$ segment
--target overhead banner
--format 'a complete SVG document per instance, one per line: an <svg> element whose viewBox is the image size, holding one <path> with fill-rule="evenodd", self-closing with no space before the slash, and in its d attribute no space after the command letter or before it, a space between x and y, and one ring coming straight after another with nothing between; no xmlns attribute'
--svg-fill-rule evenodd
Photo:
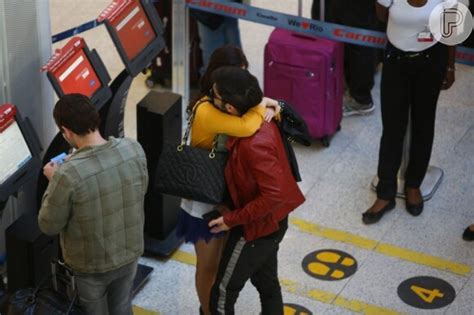
<svg viewBox="0 0 474 315"><path fill-rule="evenodd" d="M381 32L357 28L330 23L322 22L310 19L282 13L233 2L222 2L218 0L186 0L187 6L190 8L235 18L285 29L309 35L317 36L337 41L353 44L377 48L384 48L387 42L387 38L385 33ZM457 51L456 62L474 66L474 49L470 49L458 46Z"/></svg>
<svg viewBox="0 0 474 315"><path fill-rule="evenodd" d="M384 48L387 42L386 33L324 22L301 17L260 8L233 2L224 2L217 0L186 0L186 4L190 8L262 24L310 35L317 36L337 41L353 44L377 48ZM95 20L53 36L53 43L75 35L95 27L101 24ZM474 49L457 46L456 62L472 66L474 66Z"/></svg>

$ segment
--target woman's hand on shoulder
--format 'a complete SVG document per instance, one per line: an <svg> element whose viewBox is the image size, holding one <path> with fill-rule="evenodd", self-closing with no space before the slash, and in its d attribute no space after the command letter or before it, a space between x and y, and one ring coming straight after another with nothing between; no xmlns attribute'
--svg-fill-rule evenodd
<svg viewBox="0 0 474 315"><path fill-rule="evenodd" d="M270 122L274 117L280 113L281 108L276 100L266 97L264 97L261 104L266 108L264 116L264 120L268 122Z"/></svg>

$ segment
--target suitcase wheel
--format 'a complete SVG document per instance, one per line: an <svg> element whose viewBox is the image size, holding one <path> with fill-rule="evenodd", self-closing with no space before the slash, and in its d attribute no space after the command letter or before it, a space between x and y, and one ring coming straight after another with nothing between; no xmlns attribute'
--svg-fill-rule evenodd
<svg viewBox="0 0 474 315"><path fill-rule="evenodd" d="M337 129L336 130L337 132L341 130L341 125L338 125Z"/></svg>
<svg viewBox="0 0 474 315"><path fill-rule="evenodd" d="M326 146L326 148L330 146L330 142L329 137L325 136L327 137L323 137L321 140L322 143L325 148Z"/></svg>

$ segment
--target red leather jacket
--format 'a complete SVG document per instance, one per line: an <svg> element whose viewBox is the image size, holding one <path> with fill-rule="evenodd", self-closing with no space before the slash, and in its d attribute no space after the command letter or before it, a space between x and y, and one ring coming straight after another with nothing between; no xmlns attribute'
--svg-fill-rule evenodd
<svg viewBox="0 0 474 315"><path fill-rule="evenodd" d="M225 171L225 177L235 210L225 214L224 219L225 224L231 227L242 225L245 239L249 241L268 235L278 230L280 221L285 218L288 214L303 203L305 199L293 177L278 128L274 123L265 122L260 129L254 136L247 138L230 138L227 145L229 152L229 157Z"/></svg>

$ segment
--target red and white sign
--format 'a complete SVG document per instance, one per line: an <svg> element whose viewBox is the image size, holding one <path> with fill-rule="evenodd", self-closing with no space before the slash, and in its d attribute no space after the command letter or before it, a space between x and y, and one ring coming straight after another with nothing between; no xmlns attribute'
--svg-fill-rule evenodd
<svg viewBox="0 0 474 315"><path fill-rule="evenodd" d="M16 108L14 105L10 104L7 103L0 106L0 133L7 129L10 125L14 122L16 113Z"/></svg>
<svg viewBox="0 0 474 315"><path fill-rule="evenodd" d="M114 0L101 14L97 20L98 22L102 22L104 20L108 20L114 29L129 60L134 59L156 36L152 26L139 0Z"/></svg>
<svg viewBox="0 0 474 315"><path fill-rule="evenodd" d="M79 93L90 97L101 87L101 83L84 50L86 46L85 41L79 37L74 37L62 48L56 50L54 55L46 65L42 67L42 71L48 71L53 75L64 94Z"/></svg>

